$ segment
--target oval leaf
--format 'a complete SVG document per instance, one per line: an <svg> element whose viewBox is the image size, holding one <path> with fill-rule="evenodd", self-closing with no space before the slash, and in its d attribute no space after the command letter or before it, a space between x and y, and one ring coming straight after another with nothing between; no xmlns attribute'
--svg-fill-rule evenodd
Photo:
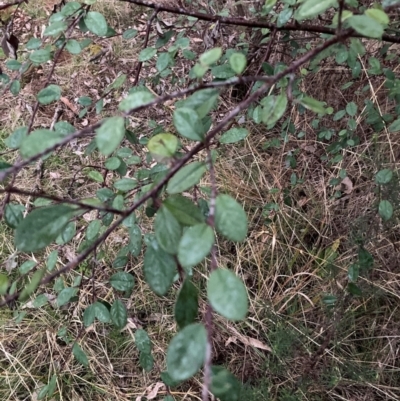
<svg viewBox="0 0 400 401"><path fill-rule="evenodd" d="M207 296L210 303L214 310L222 316L233 321L242 320L245 318L248 310L248 299L246 289L242 281L232 272L226 269L217 269L210 274L207 286Z"/></svg>
<svg viewBox="0 0 400 401"><path fill-rule="evenodd" d="M122 329L126 326L127 322L127 311L125 306L120 299L116 299L113 304L110 311L111 317L111 319L113 323L118 329Z"/></svg>
<svg viewBox="0 0 400 401"><path fill-rule="evenodd" d="M247 228L248 228L246 215L240 204L230 196L225 194L217 195L216 201L215 224L217 229L222 235L231 240L239 242L244 240L247 235Z"/></svg>
<svg viewBox="0 0 400 401"><path fill-rule="evenodd" d="M224 144L228 144L237 142L244 139L248 136L248 130L244 128L232 128L226 132L220 137L219 142Z"/></svg>
<svg viewBox="0 0 400 401"><path fill-rule="evenodd" d="M178 245L181 238L182 232L181 227L179 223L173 215L165 206L161 206L157 213L154 225L156 238L158 243L165 252L172 254L176 254L178 250Z"/></svg>
<svg viewBox="0 0 400 401"><path fill-rule="evenodd" d="M177 381L189 379L200 369L204 361L206 349L207 336L205 327L201 324L196 323L185 327L172 339L169 345L167 353L167 370L172 379Z"/></svg>
<svg viewBox="0 0 400 401"><path fill-rule="evenodd" d="M179 134L186 138L197 141L203 141L205 132L202 121L196 111L189 108L183 107L175 110L174 112L173 119L174 125L177 130Z"/></svg>
<svg viewBox="0 0 400 401"><path fill-rule="evenodd" d="M177 172L168 183L167 190L168 194L175 194L183 192L197 184L198 184L201 178L206 170L206 165L201 162L192 162Z"/></svg>
<svg viewBox="0 0 400 401"><path fill-rule="evenodd" d="M48 86L40 91L39 92L37 96L38 102L44 105L45 105L49 104L60 99L61 95L61 88L57 85L48 85Z"/></svg>
<svg viewBox="0 0 400 401"><path fill-rule="evenodd" d="M33 252L41 249L52 243L63 230L67 224L74 210L64 205L54 205L33 210L18 226L15 232L15 244L18 249L23 252Z"/></svg>
<svg viewBox="0 0 400 401"><path fill-rule="evenodd" d="M212 228L204 223L202 224L195 225L186 229L179 243L178 252L178 259L182 266L187 267L191 267L196 265L202 261L209 253L214 243L214 233Z"/></svg>
<svg viewBox="0 0 400 401"><path fill-rule="evenodd" d="M84 19L84 22L87 28L90 31L95 34L99 36L106 36L108 28L107 22L106 21L104 17L101 13L93 11L89 11L91 12L88 12Z"/></svg>
<svg viewBox="0 0 400 401"><path fill-rule="evenodd" d="M98 148L100 152L106 156L109 156L119 146L125 135L125 121L123 117L112 117L108 118L96 132L96 143Z"/></svg>

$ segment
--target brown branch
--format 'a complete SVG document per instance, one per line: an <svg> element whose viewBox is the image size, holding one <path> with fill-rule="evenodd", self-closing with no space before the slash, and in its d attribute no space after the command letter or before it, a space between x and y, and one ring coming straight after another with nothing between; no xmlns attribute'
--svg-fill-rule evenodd
<svg viewBox="0 0 400 401"><path fill-rule="evenodd" d="M158 12L157 8L151 16L147 23L147 25L145 39L143 46L143 49L147 48L148 43L150 34L151 26L153 21L156 17ZM143 63L142 61L138 61L136 68L135 78L134 79L133 86L137 86L139 79Z"/></svg>
<svg viewBox="0 0 400 401"><path fill-rule="evenodd" d="M111 207L103 206L97 206L88 204L81 201L66 198L62 198L54 195L50 195L40 191L29 191L25 190L15 187L7 187L4 189L0 189L0 193L5 193L21 195L23 196L38 197L54 201L55 202L69 204L78 206L84 209L101 211L113 213L118 215L122 215L123 211Z"/></svg>
<svg viewBox="0 0 400 401"><path fill-rule="evenodd" d="M212 22L218 22L222 24L228 25L243 26L253 28L266 28L272 30L274 29L278 31L297 31L336 35L336 29L317 25L294 23L290 23L279 27L275 24L268 22L256 20L248 20L243 18L231 17L226 17L218 15L205 14L198 12L190 11L182 7L177 8L145 0L119 0L121 1L143 6L161 11L198 18L200 20ZM400 38L385 34L382 37L382 41L393 43L400 43ZM361 37L369 38L353 31L351 37ZM396 8L400 6L400 4L396 4Z"/></svg>
<svg viewBox="0 0 400 401"><path fill-rule="evenodd" d="M3 4L0 5L0 11L3 10L4 10L10 7L18 5L16 6L18 6L22 3L28 3L28 0L18 0L11 3Z"/></svg>

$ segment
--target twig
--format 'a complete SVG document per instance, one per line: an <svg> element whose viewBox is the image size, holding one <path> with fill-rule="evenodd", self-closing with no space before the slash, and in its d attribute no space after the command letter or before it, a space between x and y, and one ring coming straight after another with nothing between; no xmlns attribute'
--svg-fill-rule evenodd
<svg viewBox="0 0 400 401"><path fill-rule="evenodd" d="M200 20L214 22L218 22L222 24L229 25L242 26L254 28L266 28L271 30L275 29L278 31L295 31L312 32L324 34L330 34L334 35L337 31L333 28L330 28L318 25L303 24L295 23L289 23L282 26L278 26L275 24L263 21L255 20L250 20L242 18L232 17L227 17L190 11L184 8L177 8L145 0L119 0L121 1L143 6L161 11L198 18ZM393 43L400 43L400 37L384 34L382 37L382 41ZM352 31L352 37L364 37L370 39L370 38ZM398 2L397 4L390 6L384 9L397 9L400 5Z"/></svg>

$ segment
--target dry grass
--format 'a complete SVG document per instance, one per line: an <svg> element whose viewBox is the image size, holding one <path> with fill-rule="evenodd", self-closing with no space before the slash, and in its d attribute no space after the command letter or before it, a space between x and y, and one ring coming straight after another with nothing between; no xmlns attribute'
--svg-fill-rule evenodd
<svg viewBox="0 0 400 401"><path fill-rule="evenodd" d="M234 325L217 316L213 363L226 365L246 385L242 399L298 401L337 400L400 400L400 366L399 361L400 317L398 309L400 293L399 247L400 235L398 221L383 225L376 214L378 194L373 185L374 174L384 166L398 170L399 138L385 131L373 132L362 114L365 98L374 102L384 115L394 109L393 102L388 101L382 77L371 75L363 56L361 77L347 91L339 88L352 78L348 70L333 74L334 62L328 59L324 67L302 79L301 90L339 110L352 100L359 106L356 118L360 143L341 152L343 159L335 164L326 158L329 142L318 138L311 113L300 113L294 105L285 115L295 129L279 147L265 147L265 142L282 137L282 123L269 132L249 121L245 123L251 134L243 143L220 148L216 171L219 190L234 194L248 212L250 232L246 243L235 245L219 239L219 263L233 269L247 284L251 305L249 319ZM39 308L27 308L22 311L0 309L0 399L5 400L34 400L40 389L56 372L58 400L131 400L148 393L159 380L159 371L165 369L165 349L175 330L172 295L178 291L176 285L166 299L153 295L142 277L141 258L132 258L126 267L137 279L134 291L127 301L131 326L122 332L98 323L82 333L81 313L93 300L93 274L96 298L111 303L115 297L107 285L108 278L114 271L110 265L127 238L126 230L120 229L107 240L104 260L97 264L90 259L61 279L66 287L81 277L79 300L60 310L49 305ZM112 49L98 64L89 63L92 47L77 56L68 56L56 69L52 82L62 86L64 96L77 108L75 100L81 96L98 97L106 86L120 73L127 73L130 81L141 45L142 34L128 45L118 36L111 40L97 41L94 45ZM34 165L20 173L16 183L21 188L33 190L36 184L53 195L82 197L92 196L102 185L88 179L87 170L104 162L96 153L88 156L82 153L92 138L86 138L59 151L45 163L43 179L38 179ZM0 107L0 132L2 141L17 127L29 123L29 108L50 67L46 66L29 76L19 96L4 95ZM115 0L102 0L95 5L119 29L132 25L143 33L147 16L135 14L132 8ZM359 279L362 296L352 296L346 292L348 266L356 260L360 241L373 256L375 268ZM144 327L152 340L156 367L149 375L140 369L133 334L137 327ZM144 135L152 135L151 120L168 128L171 123L171 108L165 108L160 112L132 119L132 128ZM87 214L87 219L78 222L78 237L67 246L59 247L58 266L62 266L77 253L84 240L82 231L94 216ZM1 270L15 253L11 230L2 224L0 230ZM199 400L200 376L171 391L176 399ZM38 30L53 2L41 0L45 7L27 6L23 12ZM79 120L69 106L65 106L63 118L79 129L100 119L93 111ZM350 193L337 196L337 188L329 183L339 175L340 169L345 169L353 187ZM89 368L82 367L71 355L71 346L77 337L90 361ZM55 106L41 107L34 128L49 127ZM124 93L120 91L107 97L107 115L112 114ZM175 89L168 80L152 81L153 92L162 93ZM271 62L290 62L281 43L275 49ZM189 69L187 60L178 60L174 70L178 77L185 77ZM235 103L226 93L215 116L222 115ZM204 290L206 266L200 266L194 274L199 287ZM151 222L142 211L139 217L143 234L152 231ZM322 302L325 294L334 294L339 299L333 309ZM400 188L394 185L388 194L398 203ZM154 76L154 65L143 68L142 77ZM290 170L286 164L290 155L295 155L296 166ZM27 204L28 198L12 195L13 202ZM145 157L140 148L128 144L138 156ZM293 173L304 181L295 185L291 181ZM53 248L48 248L37 259L44 260ZM4 155L7 160L15 161L16 153ZM110 185L117 177L109 174L106 181ZM43 291L51 295L55 290L50 286ZM22 24L18 28L27 35L26 26ZM172 21L171 16L163 16L166 22ZM16 255L19 265L25 259ZM198 40L194 50L201 51ZM329 117L324 122L333 124Z"/></svg>

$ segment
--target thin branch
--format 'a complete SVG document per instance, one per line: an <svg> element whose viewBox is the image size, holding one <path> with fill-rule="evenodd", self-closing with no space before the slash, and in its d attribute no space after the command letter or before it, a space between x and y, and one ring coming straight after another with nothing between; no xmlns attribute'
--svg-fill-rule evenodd
<svg viewBox="0 0 400 401"><path fill-rule="evenodd" d="M156 17L158 12L157 8L153 13L149 19L147 23L146 33L144 42L143 47L143 49L147 48L148 43L150 34L151 27L152 23ZM136 67L136 71L133 86L137 86L137 85L139 81L140 73L142 68L143 62L139 61Z"/></svg>
<svg viewBox="0 0 400 401"><path fill-rule="evenodd" d="M0 7L0 11L3 10L4 10L10 7L18 5L16 6L18 6L22 3L28 3L28 0L18 0L11 3L1 4Z"/></svg>
<svg viewBox="0 0 400 401"><path fill-rule="evenodd" d="M271 30L275 29L278 31L296 31L311 32L334 35L336 33L336 29L317 25L295 23L291 23L281 26L268 22L256 20L248 20L243 18L231 17L226 17L218 15L207 14L198 12L190 11L184 8L173 7L145 0L119 0L121 1L143 6L161 11L198 18L200 20L214 22L218 22L222 24L229 25L242 26L254 28L266 28ZM400 38L385 34L382 37L382 41L393 43L400 43ZM364 37L370 39L370 38L352 31L352 37ZM400 6L400 4L394 5L389 8L396 8Z"/></svg>
<svg viewBox="0 0 400 401"><path fill-rule="evenodd" d="M34 197L38 197L50 200L55 202L69 204L78 206L84 209L101 211L113 213L118 215L122 215L123 211L111 207L103 206L98 206L92 205L76 200L65 198L59 197L54 195L50 195L46 193L39 191L29 191L25 190L15 187L7 187L4 189L0 189L0 193L7 193L20 195L25 196Z"/></svg>

